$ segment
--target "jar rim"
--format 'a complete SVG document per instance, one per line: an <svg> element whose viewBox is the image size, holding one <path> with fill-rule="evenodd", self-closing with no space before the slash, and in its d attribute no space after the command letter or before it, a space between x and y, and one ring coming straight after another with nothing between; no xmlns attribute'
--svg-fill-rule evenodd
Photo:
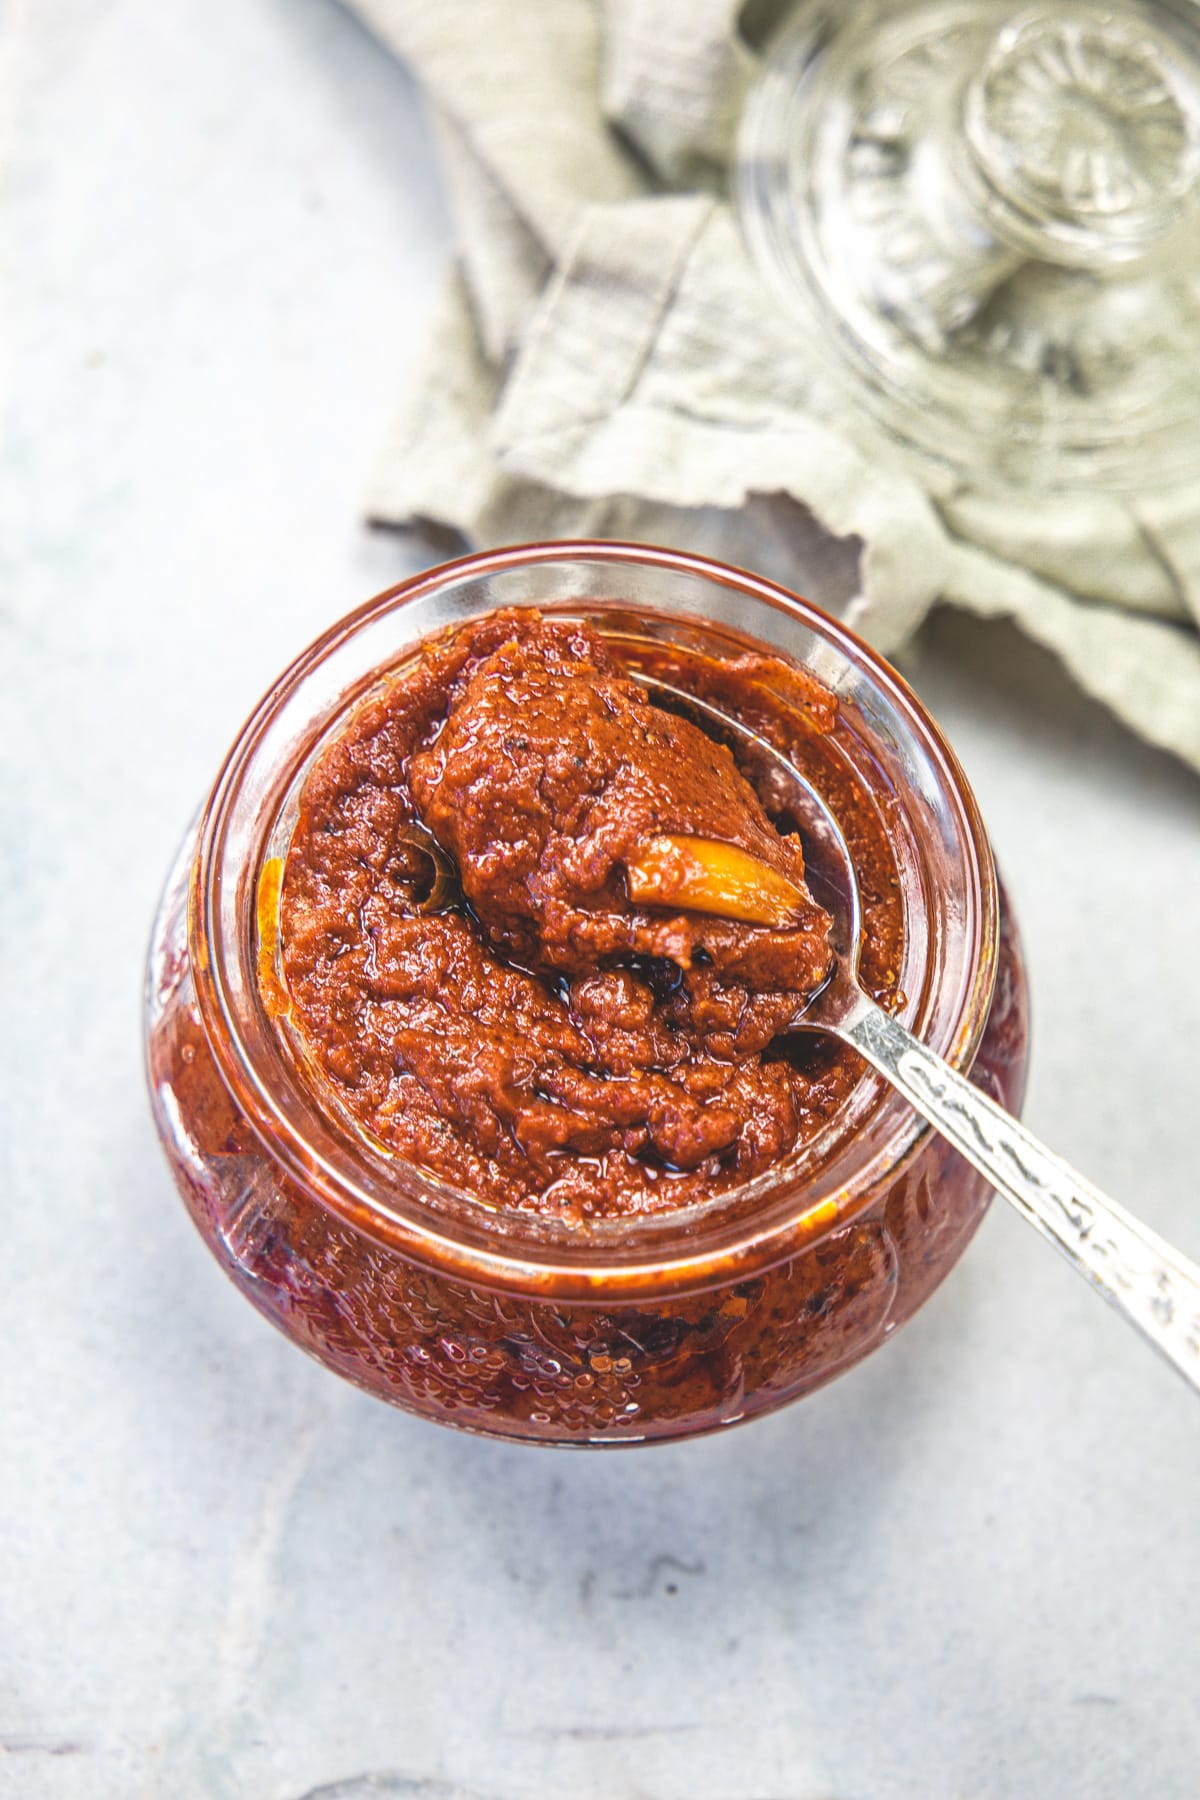
<svg viewBox="0 0 1200 1800"><path fill-rule="evenodd" d="M265 1015L256 1020L237 988L233 918L243 921L257 889L267 831L239 844L234 823L253 759L268 760L271 738L290 699L359 634L394 612L468 581L488 581L512 571L581 564L690 577L782 613L867 675L883 703L913 736L959 831L964 882L958 910L966 940L963 983L942 1049L955 1065L968 1068L982 1036L992 996L997 960L997 893L990 848L979 809L953 750L904 679L851 629L773 581L701 555L615 540L557 540L476 553L424 570L363 603L314 640L279 676L234 740L203 812L189 904L189 946L199 1012L219 1073L270 1156L331 1212L408 1259L474 1285L576 1301L624 1301L699 1291L759 1273L852 1222L932 1131L910 1106L881 1082L870 1115L878 1142L858 1166L844 1143L836 1180L781 1186L778 1169L732 1191L675 1211L569 1226L528 1214L487 1209L398 1157L371 1162L362 1143L339 1140L316 1103L282 1105L271 1050L279 1038ZM305 742L288 745L291 768L276 769L273 808L276 815L289 774L301 765L320 734L311 730ZM344 716L370 682L341 694L330 717ZM752 625L738 635L763 641Z"/></svg>

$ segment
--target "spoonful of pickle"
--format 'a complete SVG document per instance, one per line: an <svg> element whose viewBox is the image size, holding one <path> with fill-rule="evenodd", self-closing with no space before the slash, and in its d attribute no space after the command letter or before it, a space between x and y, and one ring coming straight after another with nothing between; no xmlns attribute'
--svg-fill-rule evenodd
<svg viewBox="0 0 1200 1800"><path fill-rule="evenodd" d="M808 889L830 919L831 972L792 1022L795 1030L828 1032L854 1048L1039 1232L1196 1387L1200 1390L1200 1269L1089 1182L876 1003L860 986L858 968L863 918L857 878L844 835L826 801L793 765L765 739L701 700L640 673L639 683L676 710L682 701L697 724L727 739L732 732L746 739L758 757L771 759L789 783L789 807L801 827ZM738 847L696 837L663 835L651 839L626 871L631 899L773 927L787 926L804 897L785 877Z"/></svg>

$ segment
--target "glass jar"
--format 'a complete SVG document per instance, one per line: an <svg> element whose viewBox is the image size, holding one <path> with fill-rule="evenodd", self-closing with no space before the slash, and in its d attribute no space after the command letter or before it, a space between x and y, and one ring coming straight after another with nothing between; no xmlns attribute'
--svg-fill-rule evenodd
<svg viewBox="0 0 1200 1800"><path fill-rule="evenodd" d="M247 1298L292 1340L364 1389L424 1417L490 1435L549 1443L624 1444L691 1435L752 1417L810 1391L875 1348L921 1305L961 1255L988 1205L989 1189L880 1079L865 1069L848 1102L809 1144L746 1187L676 1212L579 1224L496 1209L372 1148L322 1105L283 1046L262 971L264 871L287 847L306 770L348 709L415 653L430 633L504 605L587 619L603 633L713 665L756 649L800 664L838 697L837 763L882 818L896 863L905 938L896 1004L899 1017L1012 1111L1021 1103L1027 1050L1026 986L1019 947L975 802L953 755L918 701L884 661L816 607L757 577L684 553L609 543L558 543L472 556L407 580L342 621L293 663L244 727L170 876L154 929L147 978L147 1065L155 1118L176 1181L202 1238ZM798 687L769 696L777 741L809 728Z"/></svg>
<svg viewBox="0 0 1200 1800"><path fill-rule="evenodd" d="M1159 493L1166 484L1190 482L1200 458L1200 11L1187 0L797 0L771 45L740 122L737 187L740 216L756 263L843 394L847 421L875 421L879 447L899 446L938 491L960 482L1027 501L1047 493Z"/></svg>

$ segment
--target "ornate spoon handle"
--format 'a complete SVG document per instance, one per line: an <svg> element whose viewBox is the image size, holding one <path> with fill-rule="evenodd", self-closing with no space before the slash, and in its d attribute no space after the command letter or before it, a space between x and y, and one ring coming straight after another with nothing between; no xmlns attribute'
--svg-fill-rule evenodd
<svg viewBox="0 0 1200 1800"><path fill-rule="evenodd" d="M1081 1274L1123 1313L1193 1386L1200 1390L1200 1269L1054 1155L1015 1120L864 996L838 1029L1035 1228L1052 1241Z"/></svg>

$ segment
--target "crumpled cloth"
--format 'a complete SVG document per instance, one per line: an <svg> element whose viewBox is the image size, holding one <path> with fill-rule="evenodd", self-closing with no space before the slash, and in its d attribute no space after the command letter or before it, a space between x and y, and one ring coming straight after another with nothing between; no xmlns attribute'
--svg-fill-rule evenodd
<svg viewBox="0 0 1200 1800"><path fill-rule="evenodd" d="M749 259L729 200L729 171L738 114L759 58L737 31L743 0L346 0L417 75L429 103L460 247L418 376L384 449L368 505L373 520L480 546L558 536L593 535L670 543L751 567L815 597L888 654L901 648L936 602L1011 620L1058 656L1082 687L1147 739L1200 768L1200 483L1118 502L1106 497L1013 503L957 485L933 492L854 441L821 363Z"/></svg>

